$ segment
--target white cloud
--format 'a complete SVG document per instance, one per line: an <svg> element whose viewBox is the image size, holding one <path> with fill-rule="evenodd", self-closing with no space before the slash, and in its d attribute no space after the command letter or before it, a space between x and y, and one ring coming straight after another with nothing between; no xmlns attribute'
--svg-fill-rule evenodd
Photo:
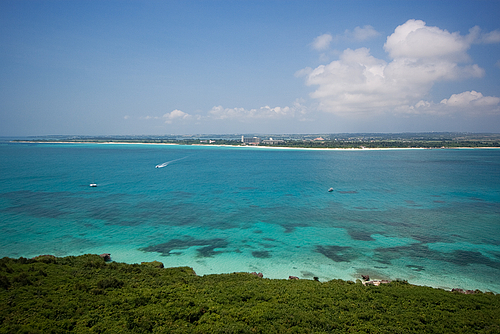
<svg viewBox="0 0 500 334"><path fill-rule="evenodd" d="M180 110L176 109L169 113L166 113L162 116L165 121L165 123L170 124L174 121L179 120L183 120L190 119L192 116Z"/></svg>
<svg viewBox="0 0 500 334"><path fill-rule="evenodd" d="M395 59L400 58L422 59L424 60L429 58L450 60L451 59L463 60L468 58L466 51L470 46L470 43L462 36L458 32L450 33L437 27L430 27L420 20L408 20L405 24L398 26L393 34L388 37L386 42L384 48L389 54L390 57Z"/></svg>
<svg viewBox="0 0 500 334"><path fill-rule="evenodd" d="M398 113L426 115L437 115L439 116L456 114L464 117L471 116L475 116L479 114L491 114L500 113L500 98L491 96L484 96L480 92L472 91L467 91L459 94L452 94L449 99L444 99L439 103L421 100L413 105L403 105L396 108Z"/></svg>
<svg viewBox="0 0 500 334"><path fill-rule="evenodd" d="M380 35L371 25L366 25L363 27L356 26L353 31L345 30L343 34L339 34L334 37L330 34L326 33L315 38L311 44L312 48L318 51L323 51L328 50L332 41L346 40L350 40L363 41Z"/></svg>
<svg viewBox="0 0 500 334"><path fill-rule="evenodd" d="M469 58L467 51L478 39L485 40L483 36L488 36L488 40L494 40L496 34L481 34L478 28L471 29L470 35L462 36L458 32L452 33L437 27L429 27L421 20L410 20L397 27L392 35L387 37L384 47L390 58L389 62L373 57L367 47L354 50L346 49L340 54L339 59L328 64L319 66L314 69L306 68L297 72L296 76L304 76L306 85L318 86L310 96L318 101L320 110L342 115L376 114L386 112L402 113L421 111L433 107L422 101L436 82L484 76L484 70L476 64L467 64Z"/></svg>
<svg viewBox="0 0 500 334"><path fill-rule="evenodd" d="M381 34L375 30L372 26L368 25L367 25L363 27L356 27L353 32L346 30L344 34L347 37L351 37L355 39L355 40L362 41L375 37L376 37Z"/></svg>
<svg viewBox="0 0 500 334"><path fill-rule="evenodd" d="M289 107L276 107L272 108L268 106L265 106L258 109L231 108L225 108L221 106L215 106L208 112L208 117L214 119L223 120L227 119L243 121L255 119L275 119L294 116L294 109Z"/></svg>
<svg viewBox="0 0 500 334"><path fill-rule="evenodd" d="M312 44L312 47L316 50L320 51L328 49L330 44L332 40L332 36L329 34L324 34L315 38Z"/></svg>
<svg viewBox="0 0 500 334"><path fill-rule="evenodd" d="M449 106L462 108L472 106L478 107L485 106L496 106L500 104L500 98L496 97L488 96L484 96L480 92L472 91L468 91L458 94L454 94L448 99L444 99L439 103Z"/></svg>
<svg viewBox="0 0 500 334"><path fill-rule="evenodd" d="M493 31L488 33L483 33L481 32L481 28L477 26L473 27L474 28L469 29L469 33L466 37L467 39L470 43L481 44L490 44L499 43L500 41L500 31L498 30Z"/></svg>
<svg viewBox="0 0 500 334"><path fill-rule="evenodd" d="M153 120L160 120L167 124L177 123L182 121L185 124L202 124L199 122L217 122L250 123L255 122L263 124L268 121L275 121L279 122L283 120L290 120L295 119L299 121L307 120L309 109L303 105L303 99L297 99L291 106L279 107L274 107L266 106L253 109L237 108L225 108L222 106L215 106L205 114L198 114L192 115L177 109L162 116L152 116L148 115L139 117L139 119L148 121Z"/></svg>
<svg viewBox="0 0 500 334"><path fill-rule="evenodd" d="M500 31L498 30L496 30L489 33L484 34L481 39L482 43L488 44L499 43L500 41Z"/></svg>
<svg viewBox="0 0 500 334"><path fill-rule="evenodd" d="M332 62L327 65L322 65L311 71L307 76L306 85L317 85L320 87L310 96L320 100L320 109L342 114L354 111L359 110L362 104L369 106L376 104L384 104L388 100L380 98L391 93L383 83L385 81L383 72L386 65L385 61L377 59L369 54L369 49L363 48L355 50L347 49L340 55L340 60Z"/></svg>

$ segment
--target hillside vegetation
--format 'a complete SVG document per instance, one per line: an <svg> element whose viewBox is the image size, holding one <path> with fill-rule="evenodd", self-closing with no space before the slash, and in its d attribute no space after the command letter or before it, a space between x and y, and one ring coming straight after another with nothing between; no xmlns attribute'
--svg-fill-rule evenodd
<svg viewBox="0 0 500 334"><path fill-rule="evenodd" d="M500 333L500 295L478 292L469 295L397 282L375 286L365 286L359 282L336 280L321 282L310 280L272 280L245 273L198 276L188 267L166 268L159 262L136 264L106 262L98 255L84 255L76 257L57 258L50 256L43 256L33 259L0 258L0 333L347 333Z"/></svg>

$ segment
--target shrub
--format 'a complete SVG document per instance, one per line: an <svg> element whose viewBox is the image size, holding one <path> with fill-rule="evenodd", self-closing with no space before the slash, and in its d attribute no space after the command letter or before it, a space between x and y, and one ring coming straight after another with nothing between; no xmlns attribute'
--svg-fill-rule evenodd
<svg viewBox="0 0 500 334"><path fill-rule="evenodd" d="M8 289L10 286L10 282L8 278L6 276L0 275L0 287L4 289Z"/></svg>
<svg viewBox="0 0 500 334"><path fill-rule="evenodd" d="M120 281L113 277L114 278L106 278L98 281L97 283L97 287L100 289L116 288L120 288L124 285L124 281Z"/></svg>

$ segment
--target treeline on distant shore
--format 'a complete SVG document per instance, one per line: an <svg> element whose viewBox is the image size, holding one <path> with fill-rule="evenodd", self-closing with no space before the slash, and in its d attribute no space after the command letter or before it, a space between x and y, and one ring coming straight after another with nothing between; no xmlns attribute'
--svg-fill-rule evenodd
<svg viewBox="0 0 500 334"><path fill-rule="evenodd" d="M280 146L287 147L310 148L336 148L345 149L356 148L360 149L367 148L445 148L469 148L492 147L500 147L500 141L429 141L425 140L417 141L384 141L379 141L304 141L300 142L294 141L288 141L282 144L276 145L260 145L263 146Z"/></svg>
<svg viewBox="0 0 500 334"><path fill-rule="evenodd" d="M240 273L197 276L190 267L164 268L160 262L133 264L109 262L96 254L61 258L42 256L32 259L0 258L0 333L348 333L500 333L500 295L476 291L471 295L408 284L402 280L376 286L366 286L358 282L336 280L321 282L313 280L286 280L268 279L247 273Z"/></svg>
<svg viewBox="0 0 500 334"><path fill-rule="evenodd" d="M277 147L313 148L344 148L349 149L356 148L360 149L365 148L453 148L466 147L470 148L487 147L500 147L500 134L474 134L452 133L427 133L421 134L345 134L322 136L302 135L275 136L273 141L264 139L270 136L258 136L249 138L257 138L256 142L250 145ZM230 138L223 136L206 137L186 136L173 137L135 136L106 136L102 137L80 136L74 136L66 137L62 136L52 137L33 137L26 140L14 140L14 142L38 142L42 143L53 142L98 143L139 143L162 144L197 145L225 145L236 146L247 145L234 135Z"/></svg>

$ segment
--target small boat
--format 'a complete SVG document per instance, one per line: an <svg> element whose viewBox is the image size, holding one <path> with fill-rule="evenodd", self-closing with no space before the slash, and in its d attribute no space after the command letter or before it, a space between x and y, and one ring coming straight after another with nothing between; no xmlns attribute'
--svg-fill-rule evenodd
<svg viewBox="0 0 500 334"><path fill-rule="evenodd" d="M89 186L92 187L97 187L97 184L95 182L95 176L93 173L93 177L92 184L91 182Z"/></svg>
<svg viewBox="0 0 500 334"><path fill-rule="evenodd" d="M328 191L329 192L333 192L334 189L333 188L329 188Z"/></svg>

